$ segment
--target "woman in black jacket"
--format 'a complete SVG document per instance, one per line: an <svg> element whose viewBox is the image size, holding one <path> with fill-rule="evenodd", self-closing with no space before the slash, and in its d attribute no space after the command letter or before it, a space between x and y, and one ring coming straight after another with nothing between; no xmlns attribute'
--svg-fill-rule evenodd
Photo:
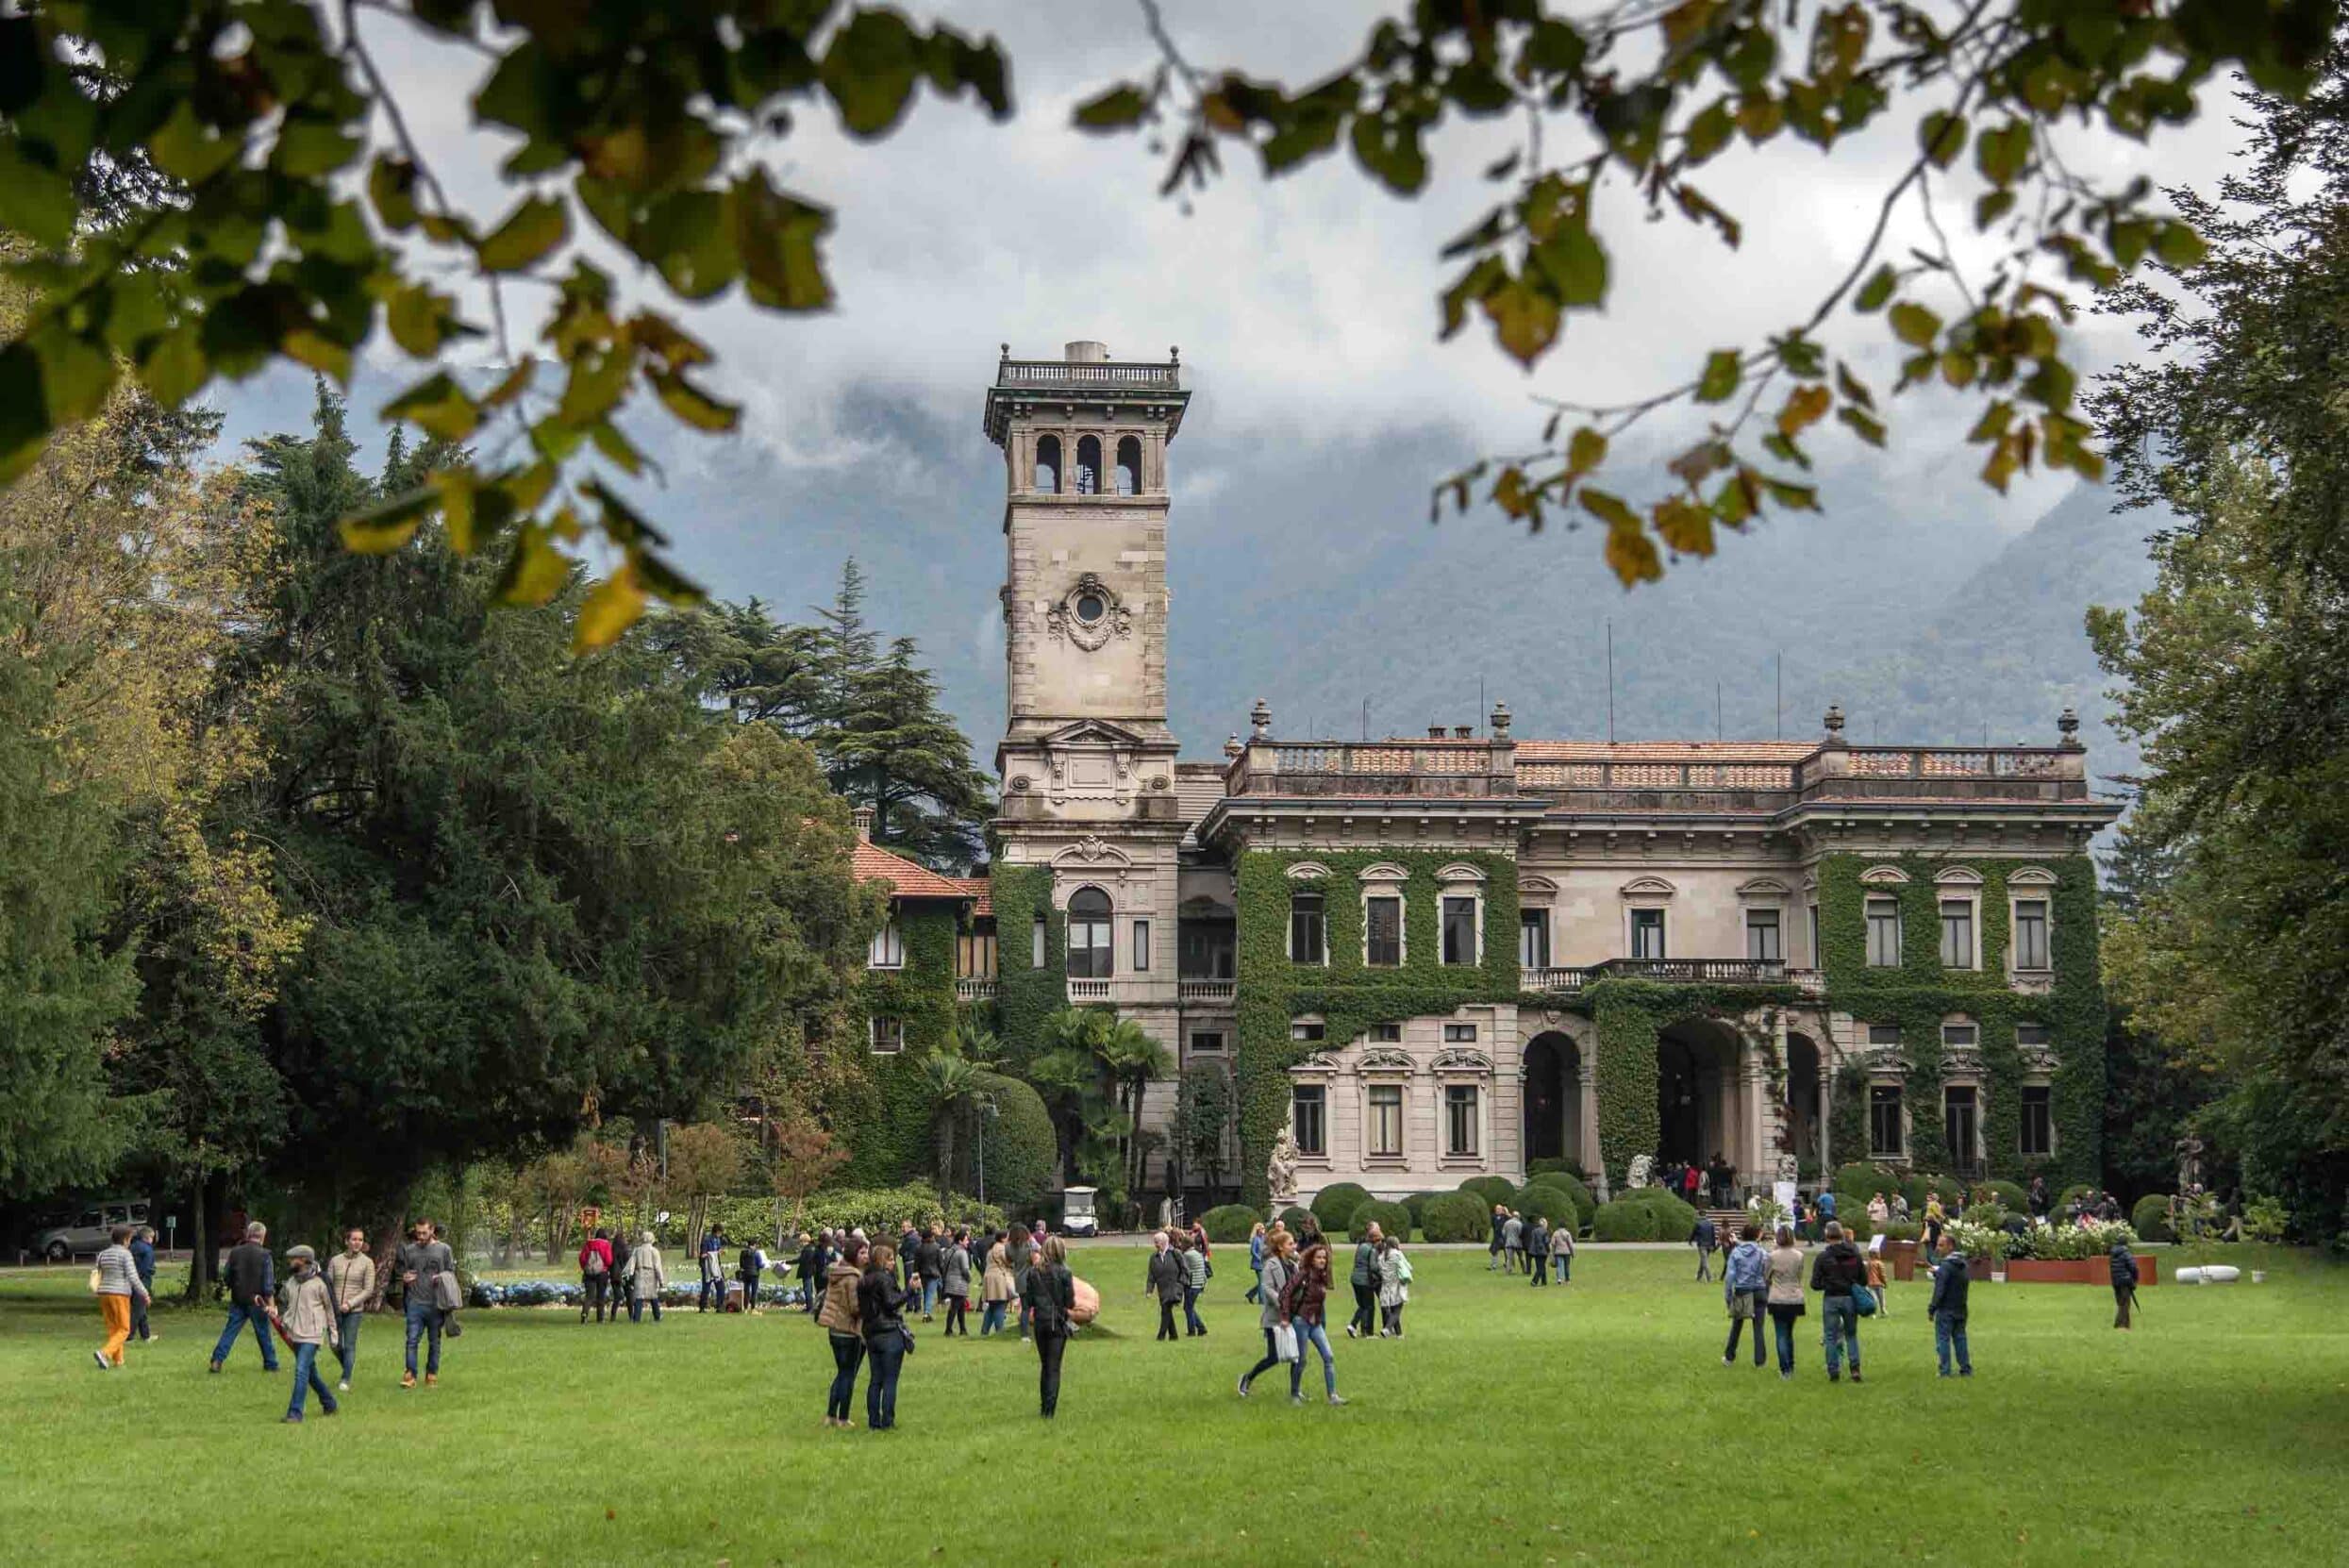
<svg viewBox="0 0 2349 1568"><path fill-rule="evenodd" d="M872 1246L858 1290L859 1324L871 1367L867 1387L867 1429L875 1432L894 1427L894 1408L898 1376L911 1342L901 1313L907 1295L895 1282L896 1249L886 1242Z"/></svg>
<svg viewBox="0 0 2349 1568"><path fill-rule="evenodd" d="M1330 1247L1318 1237L1305 1244L1296 1272L1284 1292L1283 1309L1298 1339L1298 1359L1291 1364L1292 1403L1303 1404L1301 1390L1305 1350L1308 1345L1319 1353L1324 1367L1326 1401L1333 1406L1347 1403L1337 1392L1333 1352L1325 1327L1325 1302L1332 1286Z"/></svg>
<svg viewBox="0 0 2349 1568"><path fill-rule="evenodd" d="M1040 1359L1040 1398L1041 1417L1048 1420L1056 1416L1063 1356L1071 1332L1075 1300L1073 1276L1065 1264L1066 1249L1061 1237L1048 1237L1020 1284L1023 1310L1028 1315Z"/></svg>

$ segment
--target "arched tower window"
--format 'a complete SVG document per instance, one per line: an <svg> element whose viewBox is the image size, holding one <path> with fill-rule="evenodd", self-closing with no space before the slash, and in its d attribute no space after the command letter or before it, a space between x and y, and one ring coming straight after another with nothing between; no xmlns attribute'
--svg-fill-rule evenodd
<svg viewBox="0 0 2349 1568"><path fill-rule="evenodd" d="M1073 488L1073 493L1083 494L1098 493L1103 468L1101 444L1098 437L1089 435L1078 438Z"/></svg>
<svg viewBox="0 0 2349 1568"><path fill-rule="evenodd" d="M1138 438L1126 435L1118 442L1116 449L1116 466L1114 475L1114 492L1122 496L1139 493L1141 463L1141 447Z"/></svg>
<svg viewBox="0 0 2349 1568"><path fill-rule="evenodd" d="M1060 440L1057 435L1046 434L1040 437L1036 443L1032 489L1039 493L1059 493L1062 459Z"/></svg>
<svg viewBox="0 0 2349 1568"><path fill-rule="evenodd" d="M1098 889L1088 887L1075 892L1068 904L1066 975L1072 978L1109 978L1112 974L1112 908L1108 896Z"/></svg>

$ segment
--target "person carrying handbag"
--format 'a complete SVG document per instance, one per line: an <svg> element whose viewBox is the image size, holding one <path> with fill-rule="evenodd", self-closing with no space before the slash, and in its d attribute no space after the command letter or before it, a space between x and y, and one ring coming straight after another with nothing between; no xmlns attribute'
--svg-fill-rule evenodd
<svg viewBox="0 0 2349 1568"><path fill-rule="evenodd" d="M1263 1358L1238 1379L1238 1393L1242 1398L1248 1398L1253 1378L1296 1359L1298 1351L1293 1326L1290 1324L1285 1304L1288 1286L1293 1272L1294 1236L1285 1230L1274 1230L1265 1236L1261 1271L1259 1324L1264 1335L1265 1350Z"/></svg>
<svg viewBox="0 0 2349 1568"><path fill-rule="evenodd" d="M323 1415L333 1416L340 1408L317 1367L322 1352L340 1344L334 1300L325 1276L317 1267L314 1248L299 1244L288 1250L287 1260L292 1273L283 1289L284 1308L272 1301L267 1309L272 1324L294 1354L293 1379L288 1411L281 1420L286 1424L303 1424L307 1393L316 1390Z"/></svg>
<svg viewBox="0 0 2349 1568"><path fill-rule="evenodd" d="M457 1269L452 1250L440 1239L430 1220L417 1220L410 1228L410 1240L399 1248L395 1266L403 1287L406 1332L403 1389L413 1389L418 1381L418 1344L429 1342L422 1376L427 1387L437 1386L441 1354L441 1343L450 1309L441 1303L458 1297Z"/></svg>

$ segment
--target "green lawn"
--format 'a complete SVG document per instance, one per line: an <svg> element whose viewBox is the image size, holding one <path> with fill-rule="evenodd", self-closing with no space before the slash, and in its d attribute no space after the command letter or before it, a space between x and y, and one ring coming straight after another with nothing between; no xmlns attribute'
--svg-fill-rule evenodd
<svg viewBox="0 0 2349 1568"><path fill-rule="evenodd" d="M1890 1562L2117 1564L2349 1562L2349 1272L2298 1255L2266 1254L2266 1285L2150 1288L2141 1328L2115 1334L2104 1289L1976 1285L1974 1380L1937 1380L1922 1286L1894 1288L1891 1318L1867 1325L1865 1387L1826 1383L1813 1313L1798 1340L1798 1380L1719 1363L1724 1322L1715 1288L1689 1283L1686 1253L1586 1251L1571 1287L1540 1293L1486 1274L1481 1254L1421 1252L1408 1341L1337 1344L1345 1409L1293 1408L1269 1378L1244 1405L1231 1385L1261 1345L1231 1253L1206 1303L1210 1338L1157 1345L1136 1251L1102 1245L1075 1259L1107 1297L1104 1324L1071 1346L1058 1423L1035 1419L1033 1357L1015 1338L944 1342L932 1326L906 1368L894 1434L830 1433L820 1423L831 1361L821 1332L788 1312L582 1329L566 1310L473 1311L437 1390L398 1391L398 1320L367 1324L357 1387L336 1420L280 1426L288 1376L264 1376L248 1340L218 1378L203 1371L219 1316L171 1310L120 1375L91 1365L98 1321L76 1269L1 1274L0 1561L51 1564L510 1564L1228 1563L1260 1567L1457 1562L1872 1565Z"/></svg>

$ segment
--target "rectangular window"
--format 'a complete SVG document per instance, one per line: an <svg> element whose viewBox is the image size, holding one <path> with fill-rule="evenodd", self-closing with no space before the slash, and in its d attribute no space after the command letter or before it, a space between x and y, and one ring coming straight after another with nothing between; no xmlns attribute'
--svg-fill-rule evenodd
<svg viewBox="0 0 2349 1568"><path fill-rule="evenodd" d="M1899 967L1902 961L1902 931L1898 900L1891 896L1869 896L1865 902L1867 939L1867 964L1872 967Z"/></svg>
<svg viewBox="0 0 2349 1568"><path fill-rule="evenodd" d="M1137 919L1132 924L1132 967L1135 973L1146 973L1150 967L1150 923L1143 919Z"/></svg>
<svg viewBox="0 0 2349 1568"><path fill-rule="evenodd" d="M1290 958L1294 962L1311 964L1325 963L1325 926L1323 896L1317 892L1296 892L1291 894L1290 930Z"/></svg>
<svg viewBox="0 0 2349 1568"><path fill-rule="evenodd" d="M958 940L958 977L992 980L998 976L997 937L991 929L963 933Z"/></svg>
<svg viewBox="0 0 2349 1568"><path fill-rule="evenodd" d="M1203 923L1180 927L1178 966L1181 977L1199 979L1230 979L1234 977L1235 942L1232 927L1226 925Z"/></svg>
<svg viewBox="0 0 2349 1568"><path fill-rule="evenodd" d="M1325 1119L1324 1090L1319 1085L1301 1085L1292 1088L1292 1118L1294 1137L1300 1153L1312 1156L1325 1155Z"/></svg>
<svg viewBox="0 0 2349 1568"><path fill-rule="evenodd" d="M1942 1042L1945 1048L1971 1048L1978 1043L1978 1026L1972 1024L1945 1024L1941 1028Z"/></svg>
<svg viewBox="0 0 2349 1568"><path fill-rule="evenodd" d="M870 940L867 967L876 969L894 969L903 967L905 959L903 934L893 919L885 924Z"/></svg>
<svg viewBox="0 0 2349 1568"><path fill-rule="evenodd" d="M1754 909L1746 910L1747 959L1759 961L1784 961L1779 911L1774 909Z"/></svg>
<svg viewBox="0 0 2349 1568"><path fill-rule="evenodd" d="M1871 1087L1869 1104L1870 1149L1873 1157L1900 1158L1904 1151L1902 1118L1902 1092L1897 1085L1876 1085Z"/></svg>
<svg viewBox="0 0 2349 1568"><path fill-rule="evenodd" d="M1476 963L1476 901L1472 897L1446 897L1441 902L1441 963L1448 966L1469 966Z"/></svg>
<svg viewBox="0 0 2349 1568"><path fill-rule="evenodd" d="M1665 915L1662 909L1636 909L1630 911L1631 930L1631 958L1638 959L1662 959L1666 957L1665 944Z"/></svg>
<svg viewBox="0 0 2349 1568"><path fill-rule="evenodd" d="M1033 918L1031 929L1031 968L1037 970L1045 968L1047 961L1047 919L1041 911Z"/></svg>
<svg viewBox="0 0 2349 1568"><path fill-rule="evenodd" d="M1291 1041L1303 1043L1322 1043L1324 1039L1324 1026L1321 1021L1300 1020L1291 1022Z"/></svg>
<svg viewBox="0 0 2349 1568"><path fill-rule="evenodd" d="M870 1049L876 1054L895 1054L902 1051L904 1045L903 1024L899 1018L875 1016L870 1022Z"/></svg>
<svg viewBox="0 0 2349 1568"><path fill-rule="evenodd" d="M1451 1023L1443 1026L1443 1039L1446 1043L1474 1043L1477 1038L1477 1026L1473 1024Z"/></svg>
<svg viewBox="0 0 2349 1568"><path fill-rule="evenodd" d="M1402 942L1403 938L1402 899L1390 896L1374 896L1365 901L1365 963L1374 967L1396 967L1403 961Z"/></svg>
<svg viewBox="0 0 2349 1568"><path fill-rule="evenodd" d="M2014 923L2015 965L2019 971L2044 971L2050 967L2048 902L2042 899L2017 900L2014 905Z"/></svg>
<svg viewBox="0 0 2349 1568"><path fill-rule="evenodd" d="M2052 1091L2047 1085L2024 1085L2020 1090L2020 1113L2019 1153L2025 1157L2043 1157L2052 1155Z"/></svg>
<svg viewBox="0 0 2349 1568"><path fill-rule="evenodd" d="M1448 1085L1445 1091L1445 1154L1449 1157L1474 1157L1478 1151L1478 1091L1474 1085Z"/></svg>
<svg viewBox="0 0 2349 1568"><path fill-rule="evenodd" d="M1391 1022L1372 1025L1368 1038L1374 1043L1400 1043L1403 1037L1402 1025Z"/></svg>
<svg viewBox="0 0 2349 1568"><path fill-rule="evenodd" d="M1221 1032L1209 1031L1193 1031L1189 1038L1192 1054L1222 1055L1224 1049L1224 1037Z"/></svg>
<svg viewBox="0 0 2349 1568"><path fill-rule="evenodd" d="M1392 1085L1373 1085L1368 1093L1370 1121L1368 1151L1372 1157L1399 1158L1403 1155L1403 1113L1401 1086Z"/></svg>
<svg viewBox="0 0 2349 1568"><path fill-rule="evenodd" d="M2020 1021L2015 1026L2016 1043L2018 1046L2044 1046L2048 1042L2049 1036L2047 1027L2042 1022Z"/></svg>
<svg viewBox="0 0 2349 1568"><path fill-rule="evenodd" d="M1944 1143L1954 1162L1961 1168L1969 1169L1978 1163L1979 1154L1977 1143L1978 1109L1976 1090L1971 1086L1951 1085L1944 1088Z"/></svg>
<svg viewBox="0 0 2349 1568"><path fill-rule="evenodd" d="M1976 967L1974 928L1974 903L1968 899L1943 899L1940 905L1941 944L1941 962L1945 968L1969 969Z"/></svg>
<svg viewBox="0 0 2349 1568"><path fill-rule="evenodd" d="M1520 910L1520 968L1537 970L1550 968L1550 926L1549 911L1545 909Z"/></svg>
<svg viewBox="0 0 2349 1568"><path fill-rule="evenodd" d="M1808 943L1807 963L1813 969L1823 968L1819 906L1814 903L1808 906Z"/></svg>

